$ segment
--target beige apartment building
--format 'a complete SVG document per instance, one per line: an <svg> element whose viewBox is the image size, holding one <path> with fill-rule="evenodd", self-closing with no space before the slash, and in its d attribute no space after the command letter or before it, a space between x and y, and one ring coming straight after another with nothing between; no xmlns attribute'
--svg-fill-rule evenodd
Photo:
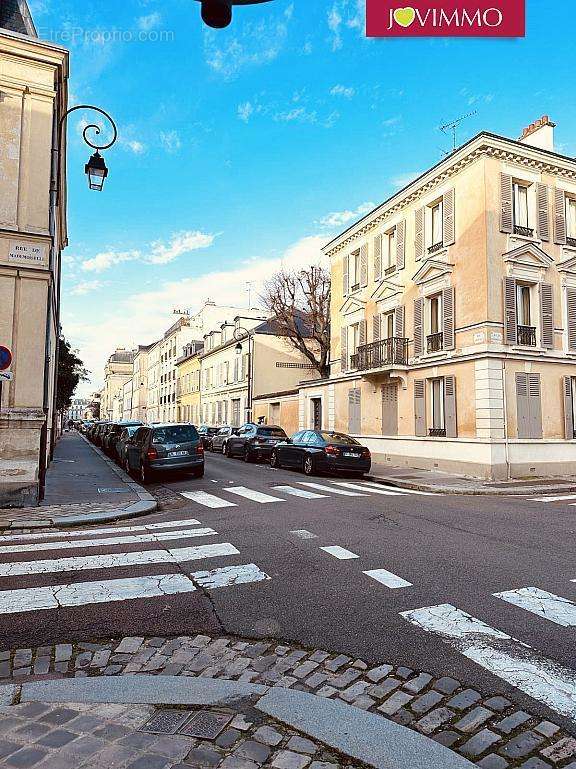
<svg viewBox="0 0 576 769"><path fill-rule="evenodd" d="M124 387L128 382L132 382L134 360L137 354L136 350L127 350L119 347L109 358L104 370L104 385L101 396L100 407L100 419L116 421L123 418L124 408Z"/></svg>
<svg viewBox="0 0 576 769"><path fill-rule="evenodd" d="M482 132L331 241L324 249L330 260L332 276L332 342L330 379L303 384L300 391L300 427L318 424L352 433L369 446L376 460L391 465L457 471L491 479L576 472L575 410L576 370L576 161L553 150L554 126L546 116L527 128L518 141Z"/></svg>
<svg viewBox="0 0 576 769"><path fill-rule="evenodd" d="M38 39L26 1L0 3L0 344L9 348L14 356L10 372L0 387L0 507L37 504L42 492L44 475L55 437L55 386L59 323L61 251L67 244L65 163L57 160L64 157L65 145L58 154L60 117L67 110L68 52L59 46Z"/></svg>

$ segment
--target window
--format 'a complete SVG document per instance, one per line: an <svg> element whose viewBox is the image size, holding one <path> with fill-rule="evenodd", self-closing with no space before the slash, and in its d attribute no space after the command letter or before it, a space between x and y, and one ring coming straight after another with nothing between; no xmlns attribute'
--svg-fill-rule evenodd
<svg viewBox="0 0 576 769"><path fill-rule="evenodd" d="M430 381L431 407L431 419L430 436L445 436L446 432L445 428L444 413L444 378L437 378Z"/></svg>
<svg viewBox="0 0 576 769"><path fill-rule="evenodd" d="M382 330L385 336L382 337L385 339L390 339L394 337L394 312L390 312L385 314L383 318L383 325Z"/></svg>
<svg viewBox="0 0 576 769"><path fill-rule="evenodd" d="M536 327L532 325L531 306L531 295L532 287L528 285L518 283L516 289L517 293L516 298L517 320L518 328L518 344L524 346L536 346Z"/></svg>
<svg viewBox="0 0 576 769"><path fill-rule="evenodd" d="M529 236L533 236L533 231L530 227L529 206L529 188L527 185L515 182L513 185L513 196L514 228L514 233Z"/></svg>
<svg viewBox="0 0 576 769"><path fill-rule="evenodd" d="M350 282L351 290L354 291L360 288L360 273L361 269L360 264L361 263L360 256L360 251L359 249L351 254L350 263Z"/></svg>
<svg viewBox="0 0 576 769"><path fill-rule="evenodd" d="M567 237L573 242L569 245L576 245L576 198L572 198L566 197L566 215Z"/></svg>
<svg viewBox="0 0 576 769"><path fill-rule="evenodd" d="M359 344L359 324L357 323L350 326L351 336L351 354L356 354Z"/></svg>
<svg viewBox="0 0 576 769"><path fill-rule="evenodd" d="M428 324L427 347L427 353L440 352L443 348L442 317L442 298L441 294L437 294L429 298L428 303Z"/></svg>
<svg viewBox="0 0 576 769"><path fill-rule="evenodd" d="M432 250L442 245L443 245L443 221L442 202L440 201L431 206L431 242L430 246Z"/></svg>
<svg viewBox="0 0 576 769"><path fill-rule="evenodd" d="M396 266L396 255L397 233L396 226L391 230L383 235L383 257L384 275L388 274L394 270Z"/></svg>

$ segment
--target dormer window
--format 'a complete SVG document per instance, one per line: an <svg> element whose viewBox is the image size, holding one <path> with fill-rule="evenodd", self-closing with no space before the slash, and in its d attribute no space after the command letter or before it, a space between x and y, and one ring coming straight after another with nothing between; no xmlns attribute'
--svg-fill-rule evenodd
<svg viewBox="0 0 576 769"><path fill-rule="evenodd" d="M534 235L534 230L530 226L529 199L529 185L518 182L514 182L513 189L513 204L514 226L514 233L530 237Z"/></svg>

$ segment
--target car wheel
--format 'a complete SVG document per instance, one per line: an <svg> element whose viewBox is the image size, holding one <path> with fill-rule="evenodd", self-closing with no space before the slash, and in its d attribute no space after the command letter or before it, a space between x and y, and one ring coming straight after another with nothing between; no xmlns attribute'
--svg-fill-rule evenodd
<svg viewBox="0 0 576 769"><path fill-rule="evenodd" d="M280 469L280 466L279 459L277 454L274 450L271 454L270 459L270 464L271 468L276 469Z"/></svg>
<svg viewBox="0 0 576 769"><path fill-rule="evenodd" d="M193 477L197 478L201 478L204 476L205 470L204 466L202 467L194 470L192 474L193 474Z"/></svg>
<svg viewBox="0 0 576 769"><path fill-rule="evenodd" d="M314 462L311 456L307 456L304 461L303 468L304 474L308 476L314 475L315 471Z"/></svg>
<svg viewBox="0 0 576 769"><path fill-rule="evenodd" d="M244 447L244 452L243 456L244 462L249 463L252 461L252 454L248 446Z"/></svg>
<svg viewBox="0 0 576 769"><path fill-rule="evenodd" d="M227 442L225 452L226 457L231 458L232 456L232 451L230 446Z"/></svg>

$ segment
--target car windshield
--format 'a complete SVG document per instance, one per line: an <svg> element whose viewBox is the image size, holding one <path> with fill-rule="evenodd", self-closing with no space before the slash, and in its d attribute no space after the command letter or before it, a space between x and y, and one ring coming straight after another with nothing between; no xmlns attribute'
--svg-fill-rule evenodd
<svg viewBox="0 0 576 769"><path fill-rule="evenodd" d="M153 436L153 443L158 444L164 444L188 442L198 440L198 434L194 426L190 425L172 425L167 427L155 428Z"/></svg>
<svg viewBox="0 0 576 769"><path fill-rule="evenodd" d="M351 437L347 435L339 433L333 432L321 432L322 439L328 443L332 443L348 445L360 445L358 441Z"/></svg>
<svg viewBox="0 0 576 769"><path fill-rule="evenodd" d="M268 427L270 428L258 428L257 433L260 436L280 438L286 437L286 433L280 428Z"/></svg>
<svg viewBox="0 0 576 769"><path fill-rule="evenodd" d="M209 427L207 430L207 434L211 435L216 434L219 432L219 428L213 427Z"/></svg>

